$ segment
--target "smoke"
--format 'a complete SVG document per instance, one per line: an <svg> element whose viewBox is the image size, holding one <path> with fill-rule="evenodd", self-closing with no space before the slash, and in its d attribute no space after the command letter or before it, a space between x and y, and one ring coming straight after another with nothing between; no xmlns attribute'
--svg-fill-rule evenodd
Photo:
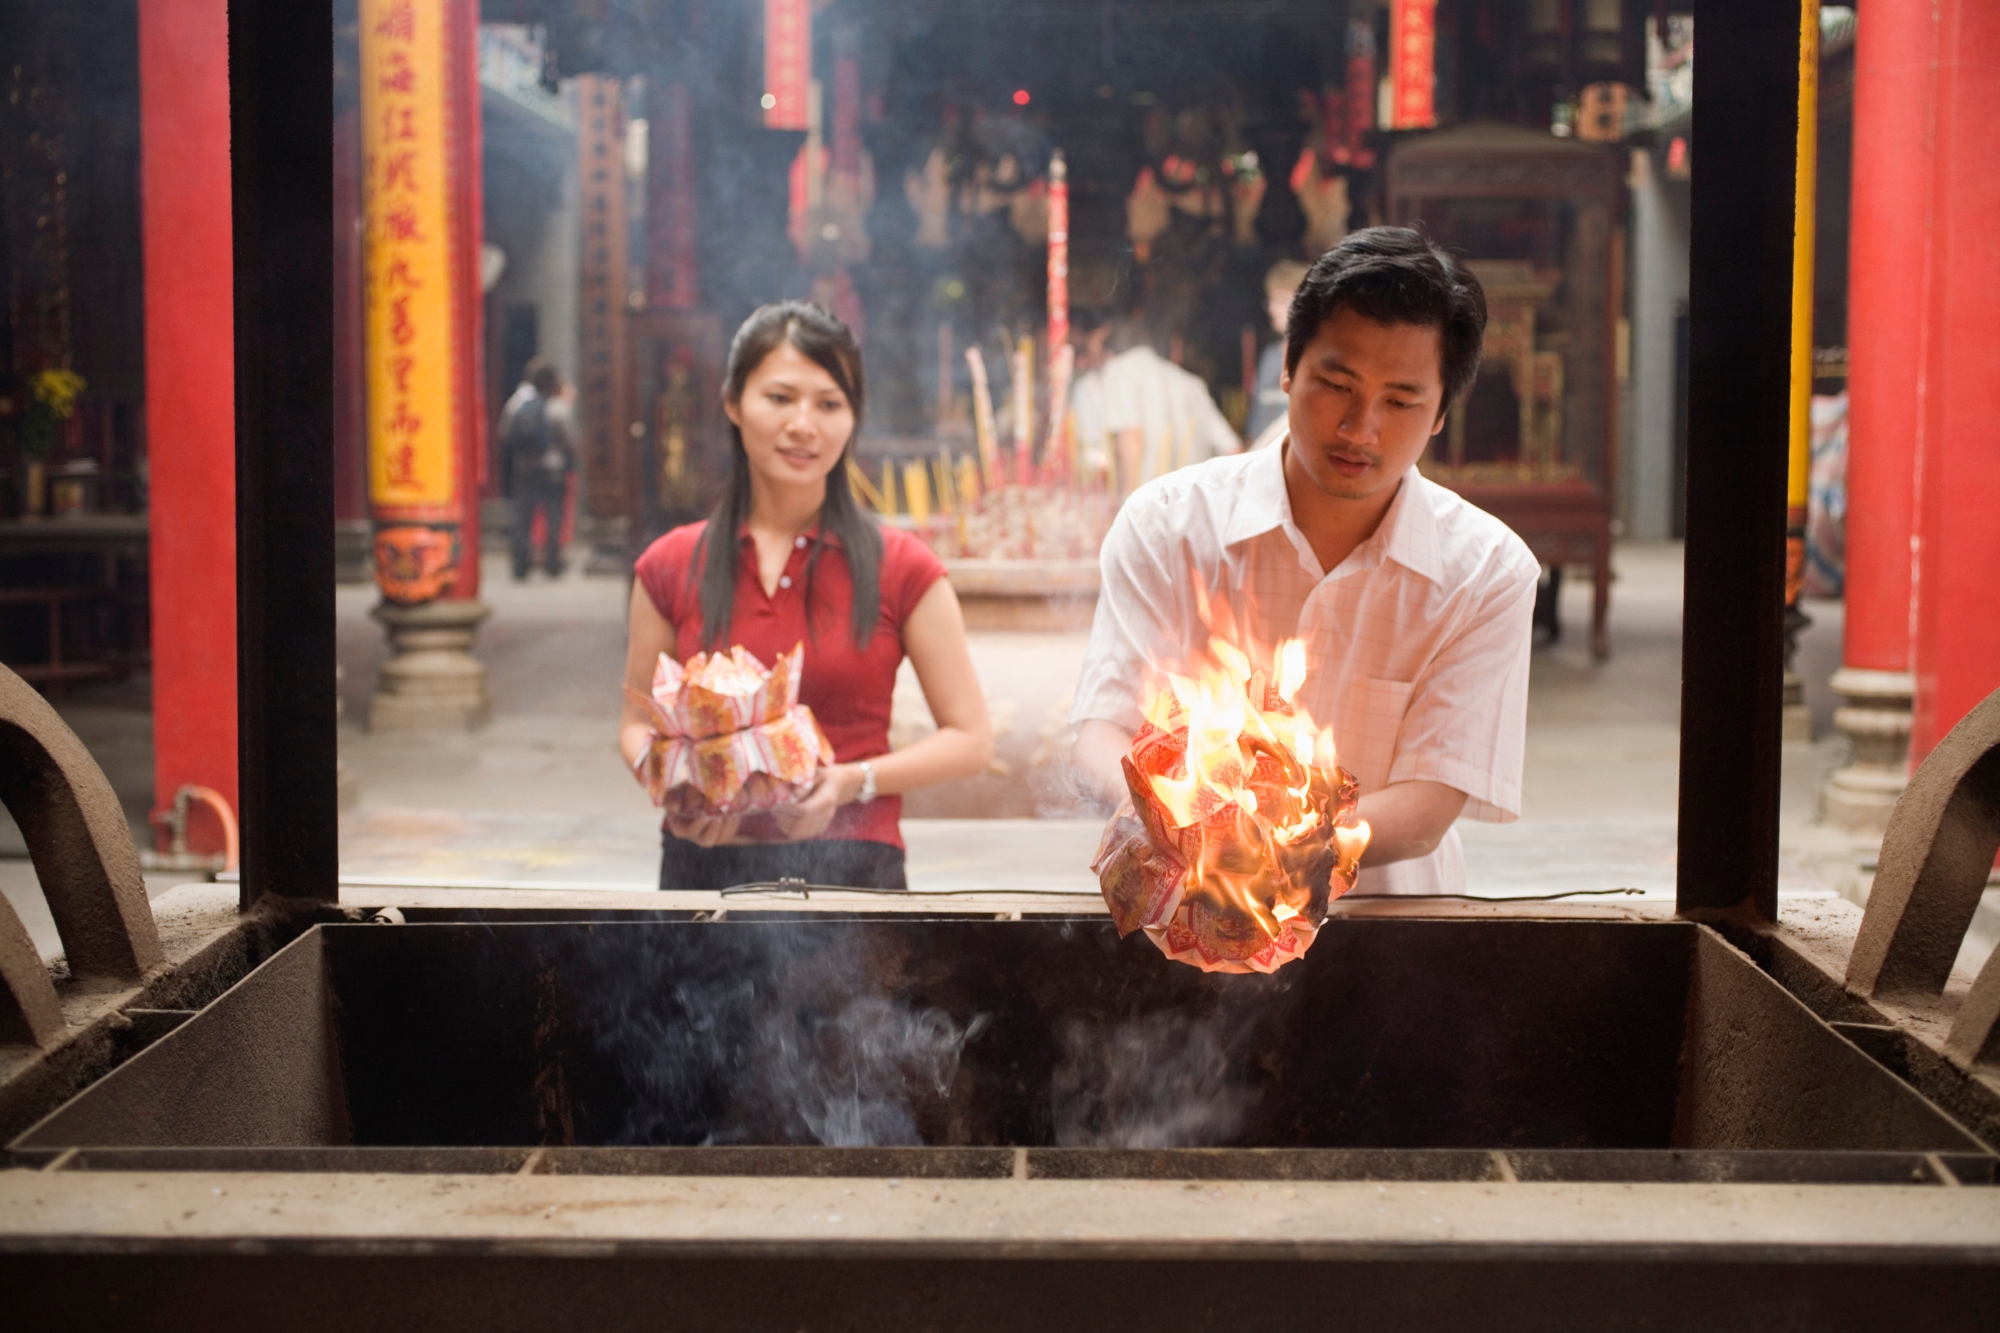
<svg viewBox="0 0 2000 1333"><path fill-rule="evenodd" d="M1229 1145L1259 1139L1280 1107L1267 1099L1280 1087L1302 988L1291 977L1207 977L1120 945L1095 925L970 924L941 929L927 924L792 919L593 930L585 956L594 975L570 991L596 1052L595 1072L570 1079L588 1138L621 1144L907 1146L975 1143L1140 1148Z"/></svg>
<svg viewBox="0 0 2000 1333"><path fill-rule="evenodd" d="M595 960L602 976L588 1000L597 1047L614 1063L632 1097L613 1142L640 1144L818 1144L830 1146L918 1145L926 1142L925 1121L937 1122L958 1081L962 1051L988 1026L986 1015L973 1014L962 1024L940 1008L912 1006L882 993L905 960L884 951L881 934L812 924L772 922L693 930L607 931L598 935Z"/></svg>
<svg viewBox="0 0 2000 1333"><path fill-rule="evenodd" d="M1051 1089L1055 1143L1062 1147L1162 1148L1224 1144L1238 1135L1257 1096L1238 1076L1240 1034L1225 1016L1195 1016L1166 1010L1105 1028L1072 1019L1062 1026L1062 1057L1054 1072Z"/></svg>
<svg viewBox="0 0 2000 1333"><path fill-rule="evenodd" d="M774 1058L760 1070L767 1092L804 1124L814 1141L829 1146L917 1145L923 1142L912 1108L913 1097L950 1094L965 1043L987 1025L984 1016L976 1015L965 1028L958 1027L948 1015L937 1009L914 1010L875 995L855 999L826 1023L777 1030Z"/></svg>

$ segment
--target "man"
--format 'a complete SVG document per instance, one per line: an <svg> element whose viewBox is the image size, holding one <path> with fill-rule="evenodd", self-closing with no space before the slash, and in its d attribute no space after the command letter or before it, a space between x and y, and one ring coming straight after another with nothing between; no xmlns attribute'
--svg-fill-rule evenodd
<svg viewBox="0 0 2000 1333"><path fill-rule="evenodd" d="M512 504L511 541L514 578L525 581L534 563L533 528L536 515L541 514L545 531L544 569L554 578L563 572L560 544L569 475L575 467L576 455L572 407L573 392L550 361L535 356L524 369L524 380L504 406L500 424L501 454L509 475Z"/></svg>
<svg viewBox="0 0 2000 1333"><path fill-rule="evenodd" d="M1278 339L1264 348L1258 359L1255 388L1245 432L1249 449L1266 448L1281 438L1288 409L1288 397L1281 385L1285 369L1286 342L1285 337L1289 308L1294 295L1308 273L1308 266L1296 260L1286 259L1275 263L1265 276L1267 317Z"/></svg>
<svg viewBox="0 0 2000 1333"><path fill-rule="evenodd" d="M1145 482L1185 466L1239 450L1242 445L1199 377L1173 364L1145 342L1138 322L1129 320L1115 327L1101 311L1079 311L1073 322L1080 372L1072 397L1087 473L1115 467L1118 492L1125 495Z"/></svg>
<svg viewBox="0 0 2000 1333"><path fill-rule="evenodd" d="M1187 662L1204 648L1203 594L1235 624L1237 645L1268 669L1277 641L1295 636L1307 644L1308 679L1298 698L1314 719L1334 730L1340 763L1360 781L1360 814L1373 828L1359 887L1377 893L1449 893L1465 889L1464 859L1451 824L1461 815L1502 822L1518 817L1536 562L1522 541L1496 520L1418 474L1416 461L1476 372L1486 314L1477 279L1413 230L1379 227L1351 234L1313 265L1289 310L1284 378L1290 436L1275 447L1209 462L1144 486L1124 505L1102 550L1102 590L1073 711L1077 762L1113 800L1126 794L1118 765L1141 721L1142 693L1161 665Z"/></svg>

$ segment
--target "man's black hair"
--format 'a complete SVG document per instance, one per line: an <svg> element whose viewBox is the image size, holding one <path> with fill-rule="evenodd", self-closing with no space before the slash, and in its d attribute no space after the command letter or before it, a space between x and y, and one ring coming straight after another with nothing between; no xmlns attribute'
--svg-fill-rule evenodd
<svg viewBox="0 0 2000 1333"><path fill-rule="evenodd" d="M1288 312L1286 362L1287 373L1295 373L1302 354L1324 323L1344 308L1379 323L1436 327L1440 332L1443 408L1448 408L1472 383L1478 367L1487 315L1485 296L1477 278L1442 249L1411 228L1375 227L1351 233L1316 260L1294 295Z"/></svg>

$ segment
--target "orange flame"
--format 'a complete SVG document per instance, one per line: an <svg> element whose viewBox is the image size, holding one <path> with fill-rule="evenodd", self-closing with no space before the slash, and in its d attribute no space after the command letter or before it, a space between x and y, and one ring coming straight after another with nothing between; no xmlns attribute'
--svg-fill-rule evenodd
<svg viewBox="0 0 2000 1333"><path fill-rule="evenodd" d="M1350 884L1370 834L1365 821L1325 828L1330 812L1323 793L1344 783L1331 730L1317 726L1297 697L1307 678L1306 645L1295 638L1281 642L1274 653L1275 682L1234 645L1216 635L1209 640L1207 659L1191 674L1170 672L1144 708L1146 719L1158 732L1186 731L1185 757L1176 772L1148 774L1146 781L1172 828L1197 831L1200 853L1189 866L1190 890L1250 918L1270 939L1308 907L1312 893L1296 870L1302 854L1333 844L1341 879Z"/></svg>

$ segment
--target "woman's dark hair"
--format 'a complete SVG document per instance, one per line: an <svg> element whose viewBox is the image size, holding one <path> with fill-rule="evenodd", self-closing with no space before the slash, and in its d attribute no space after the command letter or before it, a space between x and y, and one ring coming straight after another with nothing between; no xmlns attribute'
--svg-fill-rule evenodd
<svg viewBox="0 0 2000 1333"><path fill-rule="evenodd" d="M1345 308L1376 322L1434 327L1440 330L1441 373L1444 395L1441 410L1448 408L1471 384L1477 372L1488 311L1479 280L1449 254L1413 229L1377 226L1349 234L1315 261L1294 296L1288 311L1286 370L1295 374L1302 353L1326 321Z"/></svg>
<svg viewBox="0 0 2000 1333"><path fill-rule="evenodd" d="M830 374L852 408L855 424L840 461L828 475L818 530L807 556L804 591L808 633L812 634L813 582L815 568L830 538L839 543L854 583L851 630L857 649L866 647L879 615L882 538L874 519L859 506L849 485L846 459L860 433L866 399L861 349L847 326L817 304L788 301L762 306L743 323L731 343L723 392L727 402L740 402L750 375L780 344L788 344ZM727 482L694 554L689 573L698 579L706 650L724 645L732 619L738 564L738 536L750 510L753 483L740 429L732 423L731 469Z"/></svg>

